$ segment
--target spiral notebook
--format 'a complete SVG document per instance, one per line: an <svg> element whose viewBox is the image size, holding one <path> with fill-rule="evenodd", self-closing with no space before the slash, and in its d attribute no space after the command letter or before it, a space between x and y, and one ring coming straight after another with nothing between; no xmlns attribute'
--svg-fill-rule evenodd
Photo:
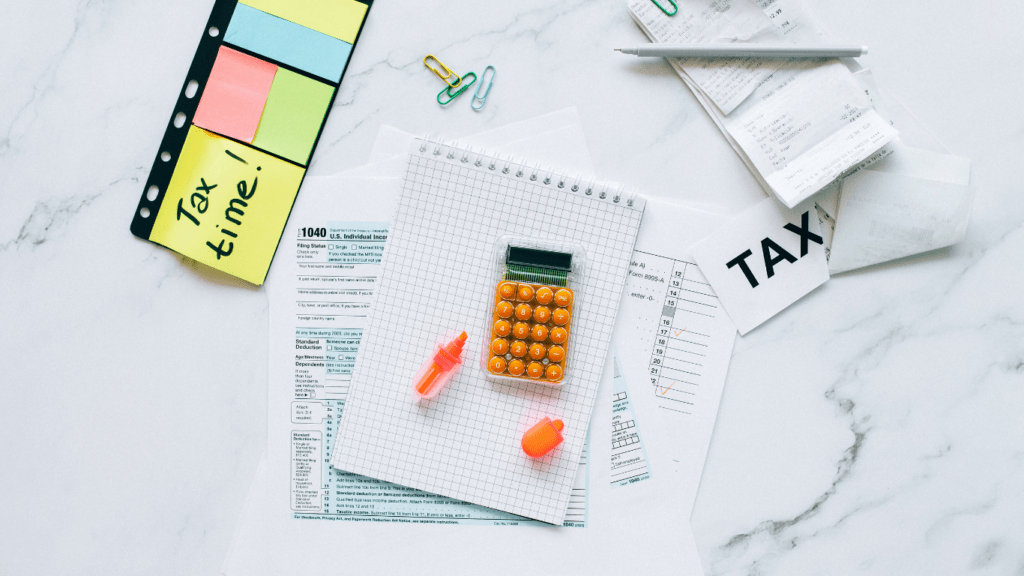
<svg viewBox="0 0 1024 576"><path fill-rule="evenodd" d="M439 141L418 138L411 147L402 190L386 244L375 304L368 318L330 462L335 468L559 525L563 523L576 470L587 439L589 423L644 206L644 198L617 185ZM562 388L533 383L509 385L487 381L481 362L494 287L491 264L497 239L510 234L578 245L586 252L586 272L575 291L571 379ZM469 332L461 368L439 396L428 402L417 401L412 388L414 374L431 355L439 336ZM563 444L542 459L530 459L519 445L524 432L546 416L564 421Z"/></svg>

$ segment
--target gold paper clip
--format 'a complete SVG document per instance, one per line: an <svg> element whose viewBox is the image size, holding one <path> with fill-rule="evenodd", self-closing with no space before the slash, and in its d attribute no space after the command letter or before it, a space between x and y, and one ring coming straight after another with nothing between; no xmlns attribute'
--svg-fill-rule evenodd
<svg viewBox="0 0 1024 576"><path fill-rule="evenodd" d="M424 65L431 70L447 84L452 88L456 88L461 84L462 78L445 65L434 55L427 55L424 59ZM431 59L439 65L441 69L440 70L429 63ZM454 83L449 80L454 77L455 81Z"/></svg>
<svg viewBox="0 0 1024 576"><path fill-rule="evenodd" d="M496 70L493 66L488 65L480 76L480 83L475 92L471 101L471 107L477 111L481 110L485 103L486 99L493 84L496 74ZM487 71L490 70L491 74L485 85L484 81L487 77ZM482 95L481 92L482 88L484 89Z"/></svg>

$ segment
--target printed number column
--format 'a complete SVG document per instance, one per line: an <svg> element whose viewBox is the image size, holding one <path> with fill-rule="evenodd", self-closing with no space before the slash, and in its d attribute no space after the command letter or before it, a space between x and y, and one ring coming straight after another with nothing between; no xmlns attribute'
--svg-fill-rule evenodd
<svg viewBox="0 0 1024 576"><path fill-rule="evenodd" d="M661 374L665 360L665 356L676 310L676 304L682 284L683 270L685 264L672 261L672 266L669 277L665 300L658 323L658 329L651 359L650 372L652 385L657 387L660 383Z"/></svg>

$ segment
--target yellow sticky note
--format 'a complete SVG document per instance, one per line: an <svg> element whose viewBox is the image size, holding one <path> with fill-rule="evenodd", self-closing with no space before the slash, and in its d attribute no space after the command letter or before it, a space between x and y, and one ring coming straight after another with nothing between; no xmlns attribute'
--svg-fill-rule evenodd
<svg viewBox="0 0 1024 576"><path fill-rule="evenodd" d="M353 0L240 0L240 3L344 41L353 45L369 6Z"/></svg>
<svg viewBox="0 0 1024 576"><path fill-rule="evenodd" d="M263 283L303 177L305 169L248 147L191 125L149 239L193 259L257 285Z"/></svg>

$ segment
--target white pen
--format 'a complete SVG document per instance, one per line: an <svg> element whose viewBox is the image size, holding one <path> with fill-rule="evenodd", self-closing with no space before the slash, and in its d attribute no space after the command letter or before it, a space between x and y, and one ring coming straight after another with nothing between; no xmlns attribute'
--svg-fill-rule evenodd
<svg viewBox="0 0 1024 576"><path fill-rule="evenodd" d="M783 58L812 58L857 57L868 53L868 46L825 46L761 45L737 43L702 44L653 44L615 50L621 53L643 57L695 57L699 58L732 57Z"/></svg>

